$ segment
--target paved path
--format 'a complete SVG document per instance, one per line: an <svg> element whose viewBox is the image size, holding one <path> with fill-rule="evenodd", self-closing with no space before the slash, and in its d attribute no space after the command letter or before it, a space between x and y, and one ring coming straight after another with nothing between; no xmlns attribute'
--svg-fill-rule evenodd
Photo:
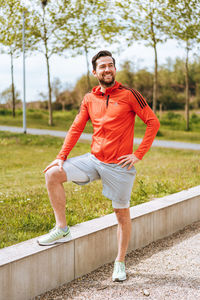
<svg viewBox="0 0 200 300"><path fill-rule="evenodd" d="M181 149L200 150L200 144L171 141L159 140L156 139L153 143L153 145L151 146L158 147L168 148ZM64 131L60 131L44 129L40 129L28 128L27 131L28 134L39 135L48 135L60 137L64 137L66 136L66 132ZM0 130L3 131L9 131L19 133L23 133L23 128L18 127L4 126L0 125ZM91 141L92 137L92 135L87 133L83 133L80 138L80 140L86 140ZM135 138L134 141L135 144L140 144L142 140L141 138Z"/></svg>
<svg viewBox="0 0 200 300"><path fill-rule="evenodd" d="M127 275L127 280L122 283L113 283L111 279L113 267L113 264L107 264L89 274L64 285L57 289L48 292L40 296L35 297L35 300L62 300L67 299L71 300L75 299L99 300L142 300L146 299L151 300L200 300L200 221L199 221L174 234L171 236L153 243L143 248L132 252L128 255L126 261Z"/></svg>

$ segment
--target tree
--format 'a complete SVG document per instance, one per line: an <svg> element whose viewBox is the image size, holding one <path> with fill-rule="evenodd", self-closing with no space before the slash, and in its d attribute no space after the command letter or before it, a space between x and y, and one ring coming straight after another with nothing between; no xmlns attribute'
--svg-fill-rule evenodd
<svg viewBox="0 0 200 300"><path fill-rule="evenodd" d="M60 93L59 94L56 99L56 103L59 103L63 106L62 107L63 112L66 108L69 109L75 108L77 103L75 98L72 96L74 96L72 91L68 90L66 90Z"/></svg>
<svg viewBox="0 0 200 300"><path fill-rule="evenodd" d="M6 53L10 55L11 63L11 78L12 100L12 112L14 118L15 116L15 96L14 73L14 66L13 59L18 57L22 51L22 13L24 9L21 4L20 0L9 0L7 1L2 1L0 15L0 35L1 53ZM32 40L28 34L26 37L26 43L29 48L33 47ZM29 19L27 17L25 26L28 27Z"/></svg>
<svg viewBox="0 0 200 300"><path fill-rule="evenodd" d="M178 81L179 75L177 71L176 64L173 65L174 69L171 66L166 65L160 66L160 67L158 71L159 97L159 101L160 109L161 112L164 108L165 110L172 109L182 109L183 107L182 95L183 85L179 84L178 85ZM176 69L175 73L174 70L175 69Z"/></svg>
<svg viewBox="0 0 200 300"><path fill-rule="evenodd" d="M121 8L121 14L125 23L127 40L129 47L132 43L132 41L138 40L142 40L146 41L146 45L153 47L154 51L154 70L153 93L153 111L156 112L157 101L158 85L158 66L157 43L166 41L166 36L164 36L164 30L165 26L163 16L163 11L165 7L166 0L156 0L158 1L150 0L147 1L143 0L129 0L125 1L116 2L117 6Z"/></svg>
<svg viewBox="0 0 200 300"><path fill-rule="evenodd" d="M110 6L109 2L102 0L97 1L93 0L75 0L74 13L76 17L72 20L70 31L72 38L70 45L72 55L80 55L84 54L86 59L87 73L87 90L90 90L92 86L90 78L89 63L88 55L90 49L95 49L101 46L104 38L106 40L106 34L110 33L109 34L109 43L113 31L115 26L114 20L109 16L110 10L108 9ZM68 25L67 22L62 28L62 33L60 38L63 42L63 47L64 49L69 46Z"/></svg>
<svg viewBox="0 0 200 300"><path fill-rule="evenodd" d="M131 61L126 60L121 66L121 70L117 72L117 74L116 79L120 82L129 87L133 87L134 85L134 76L133 65Z"/></svg>
<svg viewBox="0 0 200 300"><path fill-rule="evenodd" d="M195 61L191 64L189 70L190 68L190 76L189 76L191 81L195 88L195 94L194 105L196 108L200 107L200 57L197 57Z"/></svg>
<svg viewBox="0 0 200 300"><path fill-rule="evenodd" d="M149 101L152 106L152 100L153 90L153 78L154 78L153 74L145 69L140 69L135 73L134 80L134 88L135 88L140 91L141 91L142 95L147 99L148 99L148 103Z"/></svg>
<svg viewBox="0 0 200 300"><path fill-rule="evenodd" d="M76 83L75 88L74 86L74 91L76 95L78 104L80 104L84 96L88 91L87 82L87 75L83 75ZM98 81L97 78L92 75L93 76L90 76L91 87L97 86L98 85Z"/></svg>
<svg viewBox="0 0 200 300"><path fill-rule="evenodd" d="M75 4L75 12L76 18L74 19L74 23L71 27L73 37L72 42L70 46L72 53L76 55L80 55L85 54L87 70L87 90L91 89L89 66L88 53L89 49L94 49L97 45L96 43L99 36L97 29L97 21L98 17L97 16L98 12L97 7L98 9L98 1L77 0ZM65 48L68 43L68 36L66 28L67 24L63 28L63 47Z"/></svg>
<svg viewBox="0 0 200 300"><path fill-rule="evenodd" d="M64 0L38 0L33 3L31 2L27 8L31 11L32 15L32 20L31 18L32 25L30 31L34 40L37 45L36 50L43 53L45 57L47 73L48 96L49 118L49 125L52 126L53 124L52 99L52 91L50 71L50 59L53 54L57 54L61 55L63 51L63 47L62 42L58 37L61 31L60 31L63 25L68 24L68 46L70 45L72 38L70 31L70 19L73 19L74 15L74 9L70 1ZM67 46L65 44L65 49Z"/></svg>
<svg viewBox="0 0 200 300"><path fill-rule="evenodd" d="M63 88L62 89L62 84L59 78L55 77L53 80L51 86L52 84L52 92L54 99L55 100L56 100L58 96Z"/></svg>
<svg viewBox="0 0 200 300"><path fill-rule="evenodd" d="M185 101L186 121L186 130L189 130L189 71L189 53L197 39L200 30L199 15L199 0L180 0L182 1L174 0L168 0L168 4L167 8L164 13L165 19L169 22L170 26L170 32L168 32L171 37L176 39L180 42L185 46Z"/></svg>
<svg viewBox="0 0 200 300"><path fill-rule="evenodd" d="M12 84L11 86L2 91L0 95L0 99L2 104L8 104L9 108L12 108L13 106L13 89ZM16 89L14 86L15 96L14 94L15 100L16 103L21 103L20 96L20 92L16 90Z"/></svg>

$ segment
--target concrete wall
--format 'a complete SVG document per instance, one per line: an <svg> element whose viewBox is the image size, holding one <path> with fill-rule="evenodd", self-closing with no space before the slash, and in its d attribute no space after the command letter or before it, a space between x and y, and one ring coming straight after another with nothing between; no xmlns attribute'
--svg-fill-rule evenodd
<svg viewBox="0 0 200 300"><path fill-rule="evenodd" d="M9 247L0 250L0 300L25 300L30 299L44 292L59 286L92 271L106 263L114 261L117 251L117 242L116 237L117 227L117 223L114 213L106 216L76 225L71 228L72 236L72 240L63 244L45 247L37 244L35 238L22 243ZM142 247L161 238L165 237L194 222L200 220L200 185L191 189L145 203L131 208L132 232L129 251Z"/></svg>

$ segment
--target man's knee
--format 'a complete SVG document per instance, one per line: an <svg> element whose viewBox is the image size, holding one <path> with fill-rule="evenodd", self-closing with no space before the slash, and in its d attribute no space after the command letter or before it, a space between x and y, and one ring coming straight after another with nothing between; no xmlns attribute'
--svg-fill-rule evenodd
<svg viewBox="0 0 200 300"><path fill-rule="evenodd" d="M62 183L66 181L67 181L67 179L66 174L64 170L60 171L59 168L60 167L55 166L46 171L45 176L46 184L49 185L57 183Z"/></svg>
<svg viewBox="0 0 200 300"><path fill-rule="evenodd" d="M130 221L130 209L128 208L121 208L119 209L114 209L114 211L116 215L118 222L118 223L122 224L129 223Z"/></svg>

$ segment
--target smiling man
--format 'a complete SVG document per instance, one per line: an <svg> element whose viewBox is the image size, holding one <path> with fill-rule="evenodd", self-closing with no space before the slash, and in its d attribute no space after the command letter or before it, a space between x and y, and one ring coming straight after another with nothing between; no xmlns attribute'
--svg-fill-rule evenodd
<svg viewBox="0 0 200 300"><path fill-rule="evenodd" d="M66 201L63 183L67 181L72 181L77 184L83 185L95 180L102 180L103 188L102 194L112 201L113 208L117 218L118 224L117 238L118 240L118 253L116 258L112 277L113 281L122 281L126 279L125 264L125 257L131 233L131 224L129 207L132 188L136 173L134 164L141 160L145 154L150 148L159 128L159 121L145 100L138 91L126 87L115 81L116 69L115 64L115 60L110 52L105 50L98 53L92 58L93 74L99 81L99 86L95 87L90 93L86 94L82 102L80 110L66 136L63 146L56 159L44 170L46 179L46 183L49 196L54 211L56 222L56 227L43 237L38 239L39 245L51 245L69 240L70 236L70 230L66 223L65 207ZM67 159L70 152L75 145L84 129L86 124L90 118L94 131L92 138L91 152L80 156ZM137 114L147 126L145 134L143 139L137 150L133 154L134 123Z"/></svg>

